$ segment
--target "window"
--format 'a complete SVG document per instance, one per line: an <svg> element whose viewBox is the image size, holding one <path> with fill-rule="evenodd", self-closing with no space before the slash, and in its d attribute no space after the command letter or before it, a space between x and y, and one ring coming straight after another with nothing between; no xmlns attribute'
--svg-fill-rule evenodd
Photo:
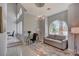
<svg viewBox="0 0 79 59"><path fill-rule="evenodd" d="M17 32L18 34L22 34L22 21L18 23L17 26Z"/></svg>
<svg viewBox="0 0 79 59"><path fill-rule="evenodd" d="M17 31L18 34L22 34L22 20L20 20L21 18L22 15L23 17L22 12L22 8L20 8L18 13L17 16L17 20L16 21L17 25L16 23Z"/></svg>
<svg viewBox="0 0 79 59"><path fill-rule="evenodd" d="M63 21L56 20L52 22L49 27L49 34L62 35L67 35L68 27L67 29L67 24Z"/></svg>
<svg viewBox="0 0 79 59"><path fill-rule="evenodd" d="M22 7L21 9L20 7L19 12L17 15L17 19L19 19L19 18L22 14Z"/></svg>

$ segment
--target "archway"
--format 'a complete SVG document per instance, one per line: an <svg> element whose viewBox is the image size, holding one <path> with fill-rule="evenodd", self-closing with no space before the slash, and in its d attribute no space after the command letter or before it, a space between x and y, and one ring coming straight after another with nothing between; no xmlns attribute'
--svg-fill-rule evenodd
<svg viewBox="0 0 79 59"><path fill-rule="evenodd" d="M52 22L49 27L49 34L54 35L63 35L68 36L68 27L65 21L57 20L56 20Z"/></svg>

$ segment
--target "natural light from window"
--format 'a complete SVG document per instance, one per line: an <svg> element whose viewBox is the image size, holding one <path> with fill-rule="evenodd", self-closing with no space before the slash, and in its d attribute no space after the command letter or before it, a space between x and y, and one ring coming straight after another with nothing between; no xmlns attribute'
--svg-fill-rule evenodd
<svg viewBox="0 0 79 59"><path fill-rule="evenodd" d="M22 14L22 8L20 8L19 13L17 15L17 19L19 19Z"/></svg>
<svg viewBox="0 0 79 59"><path fill-rule="evenodd" d="M49 34L56 35L66 35L67 37L68 32L68 28L66 22L58 20L56 20L52 22L49 27Z"/></svg>

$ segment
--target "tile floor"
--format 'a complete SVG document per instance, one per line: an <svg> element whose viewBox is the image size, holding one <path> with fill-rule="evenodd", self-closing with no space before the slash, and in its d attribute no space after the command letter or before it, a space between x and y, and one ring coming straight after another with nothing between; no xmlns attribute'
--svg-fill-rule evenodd
<svg viewBox="0 0 79 59"><path fill-rule="evenodd" d="M64 50L64 51L61 50L46 44L42 43L39 43L38 42L28 45L21 45L7 48L7 56L72 56L74 54L69 53L68 50Z"/></svg>

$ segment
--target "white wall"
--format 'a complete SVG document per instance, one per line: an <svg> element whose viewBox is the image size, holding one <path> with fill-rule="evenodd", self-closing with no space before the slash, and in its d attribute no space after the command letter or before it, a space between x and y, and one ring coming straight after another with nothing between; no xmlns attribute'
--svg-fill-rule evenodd
<svg viewBox="0 0 79 59"><path fill-rule="evenodd" d="M48 35L48 18L46 16L45 21L45 37L49 36Z"/></svg>
<svg viewBox="0 0 79 59"><path fill-rule="evenodd" d="M11 34L14 30L16 33L16 4L14 3L11 3L7 4L7 14L8 12L7 17L7 32L11 32Z"/></svg>
<svg viewBox="0 0 79 59"><path fill-rule="evenodd" d="M7 40L6 31L4 33L0 33L0 56L2 56L6 55L7 49ZM7 20L7 4L3 3L5 4L0 4L0 5L2 8L2 14L3 16L2 17L3 21L4 25L3 23L4 27L4 30L6 30L6 25L7 23L6 24Z"/></svg>
<svg viewBox="0 0 79 59"><path fill-rule="evenodd" d="M24 17L24 31L26 32L30 30L31 32L32 30L32 33L36 32L38 27L38 24L37 17L29 14L25 14Z"/></svg>

